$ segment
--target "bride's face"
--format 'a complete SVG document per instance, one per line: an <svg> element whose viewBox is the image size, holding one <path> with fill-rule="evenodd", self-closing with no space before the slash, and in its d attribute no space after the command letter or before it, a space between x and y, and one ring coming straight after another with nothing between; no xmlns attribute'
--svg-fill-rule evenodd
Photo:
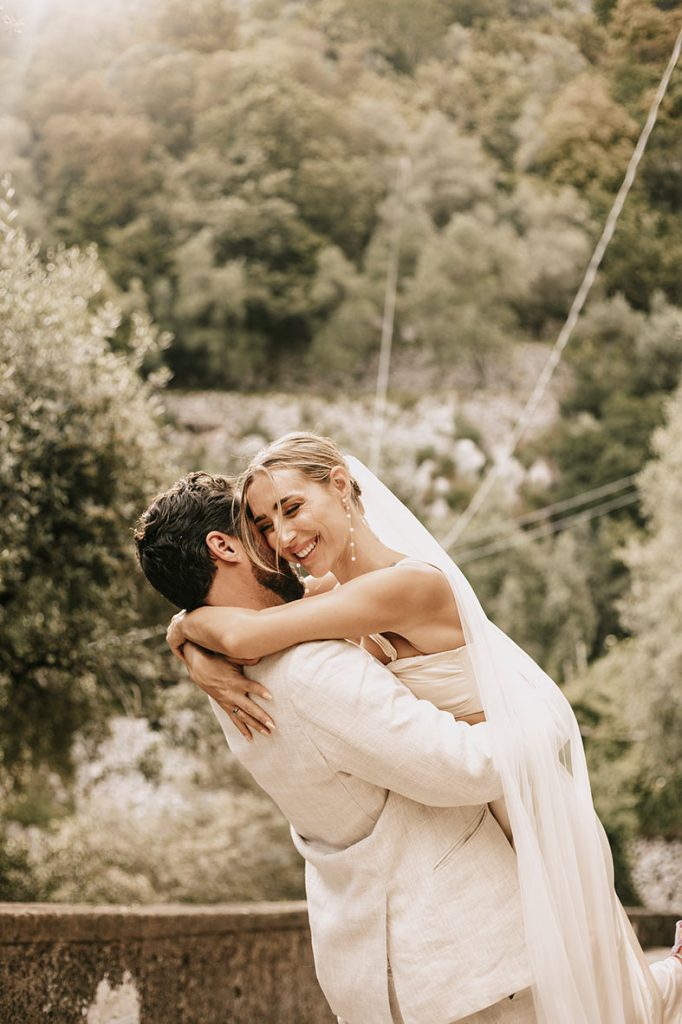
<svg viewBox="0 0 682 1024"><path fill-rule="evenodd" d="M271 479L263 472L257 473L246 494L246 499L256 527L274 550L278 550L285 560L301 564L312 576L321 577L331 570L348 554L349 538L348 522L343 503L343 496L346 486L343 474L335 477L328 483L319 483L310 479L296 469L283 468L270 470Z"/></svg>

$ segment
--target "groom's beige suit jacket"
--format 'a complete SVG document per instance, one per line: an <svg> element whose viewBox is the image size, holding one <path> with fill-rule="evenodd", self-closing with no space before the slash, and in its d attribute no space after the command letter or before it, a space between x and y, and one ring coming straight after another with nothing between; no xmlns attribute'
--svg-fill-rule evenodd
<svg viewBox="0 0 682 1024"><path fill-rule="evenodd" d="M317 977L333 1011L350 1024L390 1024L387 968L389 962L404 1024L449 1024L530 985L525 953L514 853L485 803L502 795L491 755L489 725L469 726L417 699L365 651L343 641L307 643L264 659L247 673L267 686L275 699L270 708L278 728L270 739L256 733L251 745L240 736L218 705L212 704L232 751L278 805L291 824L294 842L306 861L306 889Z"/></svg>

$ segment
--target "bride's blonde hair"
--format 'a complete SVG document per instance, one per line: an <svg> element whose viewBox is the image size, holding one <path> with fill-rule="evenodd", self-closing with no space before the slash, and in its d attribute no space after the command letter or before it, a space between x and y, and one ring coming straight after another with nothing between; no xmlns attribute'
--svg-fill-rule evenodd
<svg viewBox="0 0 682 1024"><path fill-rule="evenodd" d="M257 473L264 473L275 487L272 470L280 468L295 469L310 479L321 484L329 483L332 470L340 465L348 470L344 456L335 442L329 438L309 432L290 432L268 444L255 455L239 478L237 486L241 497L239 522L241 539L252 561L264 569L272 570L272 566L267 564L259 553L250 528L251 516L248 507L247 492ZM350 476L351 501L363 512L360 485ZM278 543L276 553L278 562L280 555Z"/></svg>

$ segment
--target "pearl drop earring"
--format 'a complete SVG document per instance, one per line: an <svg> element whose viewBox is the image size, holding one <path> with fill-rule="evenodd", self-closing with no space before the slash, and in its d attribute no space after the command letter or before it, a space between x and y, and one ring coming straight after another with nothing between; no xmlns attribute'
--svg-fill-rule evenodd
<svg viewBox="0 0 682 1024"><path fill-rule="evenodd" d="M351 513L348 500L345 496L343 499L343 503L349 523L350 546L351 562L356 562L355 548L354 533L355 531L352 525Z"/></svg>

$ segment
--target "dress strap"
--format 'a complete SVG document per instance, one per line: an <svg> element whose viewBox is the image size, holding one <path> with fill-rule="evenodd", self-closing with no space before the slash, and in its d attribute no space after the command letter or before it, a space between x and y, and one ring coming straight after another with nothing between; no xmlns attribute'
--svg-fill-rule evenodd
<svg viewBox="0 0 682 1024"><path fill-rule="evenodd" d="M384 635L380 633L373 634L369 634L369 639L373 640L381 650L389 659L390 663L396 661L398 657L398 653L396 649Z"/></svg>

